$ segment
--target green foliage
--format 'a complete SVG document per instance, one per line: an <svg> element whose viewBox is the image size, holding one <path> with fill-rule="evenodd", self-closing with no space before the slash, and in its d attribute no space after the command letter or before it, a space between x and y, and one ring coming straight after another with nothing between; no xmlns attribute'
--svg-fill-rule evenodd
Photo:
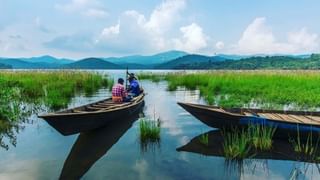
<svg viewBox="0 0 320 180"><path fill-rule="evenodd" d="M273 136L276 130L276 128L274 127L266 127L263 125L250 125L248 129L250 140L251 138L251 143L254 148L258 150L270 150L272 147Z"/></svg>
<svg viewBox="0 0 320 180"><path fill-rule="evenodd" d="M251 149L250 142L249 134L245 131L243 130L241 131L237 129L234 129L232 132L224 131L222 133L224 140L223 145L224 155L227 159L234 160L240 160L248 157Z"/></svg>
<svg viewBox="0 0 320 180"><path fill-rule="evenodd" d="M151 142L155 142L159 140L160 138L160 120L158 119L157 121L153 120L148 120L144 118L141 118L140 121L139 125L140 133L140 138L141 142L146 142L150 141Z"/></svg>
<svg viewBox="0 0 320 180"><path fill-rule="evenodd" d="M289 140L292 144L294 151L299 154L298 155L299 158L306 159L319 162L320 160L319 148L319 142L320 138L318 137L316 141L314 141L312 132L309 133L307 138L306 140L302 140L300 136L299 126L297 126L297 135L296 139L289 139Z"/></svg>
<svg viewBox="0 0 320 180"><path fill-rule="evenodd" d="M100 75L84 72L78 72L56 71L51 72L37 71L29 71L25 72L4 72L0 73L2 80L6 83L0 86L5 87L9 89L13 89L15 88L19 89L21 96L24 101L32 103L37 100L42 101L52 109L57 109L62 108L67 106L73 96L77 93L83 92L87 95L90 95L102 87L108 87L109 81L105 78Z"/></svg>
<svg viewBox="0 0 320 180"><path fill-rule="evenodd" d="M209 137L208 133L204 133L206 134L202 134L199 138L199 142L205 146L208 146L209 144Z"/></svg>
<svg viewBox="0 0 320 180"><path fill-rule="evenodd" d="M292 70L301 69L320 69L320 54L313 54L309 57L301 58L303 57L280 56L250 57L237 60L233 60L223 59L216 57L205 56L199 55L190 55L184 56L162 64L155 66L155 68L164 69L204 69L227 70L245 70L268 69L288 69Z"/></svg>
<svg viewBox="0 0 320 180"><path fill-rule="evenodd" d="M211 104L216 103L221 106L226 107L248 107L251 102L254 101L263 108L280 107L284 105L293 104L298 108L304 109L318 107L320 106L320 73L316 71L211 71L213 72L187 74L189 73L175 73L163 74L157 75L168 81L168 90L175 90L180 86L189 89L199 89L202 96Z"/></svg>
<svg viewBox="0 0 320 180"><path fill-rule="evenodd" d="M97 74L92 74L84 72L76 72L56 71L52 72L34 71L19 72L5 71L0 73L0 141L0 147L7 149L9 148L8 144L4 143L4 139L7 138L14 147L16 143L16 138L15 134L22 128L21 122L26 122L31 113L35 111L37 106L44 104L53 109L59 109L67 106L76 93L82 93L89 94L94 92L101 87L107 87L110 83L104 78Z"/></svg>

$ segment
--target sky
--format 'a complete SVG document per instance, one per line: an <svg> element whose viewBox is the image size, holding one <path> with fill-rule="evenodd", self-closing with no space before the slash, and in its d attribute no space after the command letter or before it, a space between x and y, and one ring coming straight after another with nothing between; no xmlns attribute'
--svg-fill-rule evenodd
<svg viewBox="0 0 320 180"><path fill-rule="evenodd" d="M139 54L148 55L171 50L177 50L208 55L221 54L237 54L241 55L258 54L303 54L316 53L320 51L320 10L320 0L269 0L265 1L249 0L143 0L136 1L128 0L31 0L0 0L0 57L26 57L46 55L69 58L100 57L135 55Z"/></svg>

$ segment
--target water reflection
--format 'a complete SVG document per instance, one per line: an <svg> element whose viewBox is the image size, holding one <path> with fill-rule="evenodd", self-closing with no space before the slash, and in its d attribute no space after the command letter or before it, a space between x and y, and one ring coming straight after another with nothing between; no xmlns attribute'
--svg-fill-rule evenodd
<svg viewBox="0 0 320 180"><path fill-rule="evenodd" d="M188 143L185 145L178 148L177 147L177 151L184 151L196 153L208 156L224 156L223 149L223 138L220 130L212 130L208 132L195 137ZM304 158L300 156L294 151L293 146L292 144L285 140L279 139L274 139L273 141L272 150L267 152L263 152L259 151L255 152L253 156L250 158L259 159L263 159L284 160L299 161L308 162L312 162L312 159L310 159ZM208 137L209 141L208 146L202 145L199 138L205 134L208 134Z"/></svg>
<svg viewBox="0 0 320 180"><path fill-rule="evenodd" d="M259 178L259 174L264 174L265 177L268 177L270 172L269 163L270 160L292 161L293 166L291 171L288 177L291 179L303 179L306 177L318 177L320 173L320 168L318 164L311 163L314 160L302 158L295 152L292 146L288 141L280 140L275 139L273 143L273 147L271 151L267 152L256 152L253 156L243 160L229 160L225 159L225 175L229 174L231 172L235 173L240 179L253 178ZM224 157L223 146L223 138L221 134L220 130L211 130L211 131L201 134L195 137L188 143L176 149L178 152L182 151L200 154L205 156ZM205 134L208 134L209 144L205 145L200 142L201 137Z"/></svg>
<svg viewBox="0 0 320 180"><path fill-rule="evenodd" d="M119 121L114 121L109 124L105 127L95 130L83 133L79 135L70 152L67 158L64 163L62 171L59 179L79 179L90 169L92 165L109 151L112 147L125 133L139 117L139 112L133 116L129 118L125 119L119 119Z"/></svg>

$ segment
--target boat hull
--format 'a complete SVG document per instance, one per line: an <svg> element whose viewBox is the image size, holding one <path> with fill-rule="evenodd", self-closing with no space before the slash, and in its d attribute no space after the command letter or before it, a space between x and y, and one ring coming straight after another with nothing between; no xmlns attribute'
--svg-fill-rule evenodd
<svg viewBox="0 0 320 180"><path fill-rule="evenodd" d="M275 137L280 138L295 138L298 136L302 139L306 139L311 135L315 140L319 138L320 130L320 125L302 124L279 121L261 117L237 115L219 112L210 109L210 106L199 105L199 106L193 104L183 103L177 103L182 107L191 114L203 123L211 127L215 128L228 130L232 130L236 128L241 129L246 128L251 125L262 125L266 127L276 127Z"/></svg>
<svg viewBox="0 0 320 180"><path fill-rule="evenodd" d="M88 131L102 127L108 124L113 121L120 121L133 115L141 110L144 105L144 101L142 96L142 98L138 103L131 104L127 107L123 107L115 110L103 112L103 111L99 112L83 113L63 114L63 115L60 114L44 116L39 116L42 118L59 132L64 135L69 135Z"/></svg>

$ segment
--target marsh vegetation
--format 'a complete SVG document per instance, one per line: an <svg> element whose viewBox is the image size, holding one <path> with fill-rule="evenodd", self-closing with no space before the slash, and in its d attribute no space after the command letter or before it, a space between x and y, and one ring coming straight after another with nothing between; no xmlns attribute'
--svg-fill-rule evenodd
<svg viewBox="0 0 320 180"><path fill-rule="evenodd" d="M209 104L218 105L224 107L253 107L258 106L265 109L281 109L285 106L300 109L314 109L320 106L320 73L316 71L266 71L212 71L192 73L186 73L182 72L162 74L149 73L139 74L140 79L150 79L153 81L166 80L168 83L168 90L173 91L180 87L184 87L190 90L199 89L201 94Z"/></svg>
<svg viewBox="0 0 320 180"><path fill-rule="evenodd" d="M0 145L8 150L8 145L4 143L4 139L8 138L12 145L15 145L16 140L15 135L21 128L21 122L25 122L30 115L35 112L44 105L48 109L55 110L67 107L73 97L77 94L83 93L87 96L95 92L100 88L104 87L106 88L111 84L111 80L98 74L85 72L49 71L4 71L0 73L0 141Z"/></svg>

